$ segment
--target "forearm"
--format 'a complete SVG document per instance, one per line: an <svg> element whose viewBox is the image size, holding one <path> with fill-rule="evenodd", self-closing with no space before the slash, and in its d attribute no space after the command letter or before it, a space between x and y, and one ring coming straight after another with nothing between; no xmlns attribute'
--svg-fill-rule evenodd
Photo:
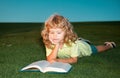
<svg viewBox="0 0 120 78"><path fill-rule="evenodd" d="M58 62L71 63L76 63L78 59L76 58L78 57L72 57L70 58L60 59L56 59L54 60Z"/></svg>
<svg viewBox="0 0 120 78"><path fill-rule="evenodd" d="M55 48L54 48L49 56L47 56L47 60L50 62L55 59L57 58L58 48L59 50L59 45L56 45Z"/></svg>

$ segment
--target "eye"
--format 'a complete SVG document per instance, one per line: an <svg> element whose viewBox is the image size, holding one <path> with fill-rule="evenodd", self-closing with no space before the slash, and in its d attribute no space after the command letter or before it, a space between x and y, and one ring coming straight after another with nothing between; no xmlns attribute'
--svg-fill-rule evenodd
<svg viewBox="0 0 120 78"><path fill-rule="evenodd" d="M54 32L49 32L49 34L54 34Z"/></svg>
<svg viewBox="0 0 120 78"><path fill-rule="evenodd" d="M61 32L56 33L59 34L61 34Z"/></svg>

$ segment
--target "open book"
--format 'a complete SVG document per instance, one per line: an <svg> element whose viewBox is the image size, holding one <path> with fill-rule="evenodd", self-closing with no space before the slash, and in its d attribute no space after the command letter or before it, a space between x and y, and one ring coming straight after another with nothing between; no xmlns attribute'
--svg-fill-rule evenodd
<svg viewBox="0 0 120 78"><path fill-rule="evenodd" d="M40 61L37 61L30 64L21 69L21 71L39 71L44 73L49 72L55 72L62 73L66 73L70 70L72 66L68 63L64 63L60 62L49 63L48 61L44 60Z"/></svg>

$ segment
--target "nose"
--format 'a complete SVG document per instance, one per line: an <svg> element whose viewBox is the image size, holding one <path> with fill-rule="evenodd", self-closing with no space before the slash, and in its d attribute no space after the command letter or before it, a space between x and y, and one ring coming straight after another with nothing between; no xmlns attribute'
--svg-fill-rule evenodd
<svg viewBox="0 0 120 78"><path fill-rule="evenodd" d="M57 36L56 32L53 36L55 39Z"/></svg>

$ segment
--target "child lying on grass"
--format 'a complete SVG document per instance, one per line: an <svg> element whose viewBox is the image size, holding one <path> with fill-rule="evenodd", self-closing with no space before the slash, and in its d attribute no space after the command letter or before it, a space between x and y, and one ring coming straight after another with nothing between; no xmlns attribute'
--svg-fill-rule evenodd
<svg viewBox="0 0 120 78"><path fill-rule="evenodd" d="M76 63L78 59L78 57L87 56L89 56L94 53L104 52L105 51L116 47L116 44L113 42L104 42L104 44L102 45L96 46L92 44L87 40L81 39L83 38L78 38L77 34L73 31L73 27L69 21L64 17L60 15L56 14L53 15L48 18L49 19L45 21L45 25L43 29L41 34L43 38L43 41L45 45L46 49L46 56L48 61L52 63L53 62L57 62L55 61L59 62L72 63Z"/></svg>

